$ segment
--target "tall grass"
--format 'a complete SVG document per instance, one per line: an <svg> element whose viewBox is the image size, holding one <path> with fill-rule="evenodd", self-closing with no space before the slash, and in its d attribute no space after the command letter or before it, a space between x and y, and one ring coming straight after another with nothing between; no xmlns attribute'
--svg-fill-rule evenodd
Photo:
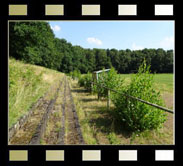
<svg viewBox="0 0 183 166"><path fill-rule="evenodd" d="M48 89L51 84L57 79L58 79L58 75L57 78L58 72L52 70L46 69L42 67L25 64L21 62L14 59L9 59L9 127L16 123L18 119L22 116L27 113L32 104L36 102L40 97L44 95L44 94ZM50 72L51 76L48 76ZM54 75L55 74L55 77L53 77Z"/></svg>

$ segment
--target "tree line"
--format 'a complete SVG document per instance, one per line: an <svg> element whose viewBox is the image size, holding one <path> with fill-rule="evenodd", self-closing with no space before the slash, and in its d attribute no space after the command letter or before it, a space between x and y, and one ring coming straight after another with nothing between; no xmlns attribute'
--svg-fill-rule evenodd
<svg viewBox="0 0 183 166"><path fill-rule="evenodd" d="M113 67L120 73L129 73L136 72L143 60L146 59L147 64L151 64L151 72L162 73L173 73L173 50L154 49L149 49L137 50L133 51L129 49L124 50L110 49L86 49L79 46L75 46L63 39L56 38L48 22L9 22L9 56L27 63L38 65L57 70L66 73L77 70L83 73L91 72L105 68L109 68Z"/></svg>

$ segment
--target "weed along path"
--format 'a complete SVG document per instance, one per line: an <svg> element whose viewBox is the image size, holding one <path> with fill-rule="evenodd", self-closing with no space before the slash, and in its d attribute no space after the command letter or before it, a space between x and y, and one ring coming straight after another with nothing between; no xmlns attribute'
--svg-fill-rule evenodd
<svg viewBox="0 0 183 166"><path fill-rule="evenodd" d="M43 145L66 144L84 144L84 140L82 134L74 102L70 88L69 82L66 76L60 82L52 86L46 94L41 101L33 111L33 113L28 117L26 121L14 135L9 139L9 144L14 145L29 145L27 144L36 145Z"/></svg>

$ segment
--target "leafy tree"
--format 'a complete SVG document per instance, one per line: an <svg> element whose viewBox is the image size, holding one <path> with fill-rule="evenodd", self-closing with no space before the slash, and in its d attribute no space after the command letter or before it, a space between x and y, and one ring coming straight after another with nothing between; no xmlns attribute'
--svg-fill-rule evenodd
<svg viewBox="0 0 183 166"><path fill-rule="evenodd" d="M58 65L57 61L56 60L57 55L55 50L54 39L54 35L51 29L49 24L45 22L14 22L10 23L10 51L9 49L10 56L14 57L14 58L22 60L28 63L44 66L50 68L57 69Z"/></svg>
<svg viewBox="0 0 183 166"><path fill-rule="evenodd" d="M9 22L9 53L10 57L24 61L28 63L39 65L56 70L67 73L77 70L83 73L91 72L105 68L111 68L112 66L120 73L129 73L136 72L145 57L147 64L151 64L151 71L158 73L173 73L173 50L166 51L162 49L147 49L132 51L129 49L124 50L110 49L85 49L80 46L74 46L70 43L63 39L56 38L48 22L38 22L33 21L29 22Z"/></svg>
<svg viewBox="0 0 183 166"><path fill-rule="evenodd" d="M111 62L109 61L109 57L107 57L107 55L106 50L102 49L94 49L94 50L96 57L96 70L100 70L104 68L110 68L111 66Z"/></svg>

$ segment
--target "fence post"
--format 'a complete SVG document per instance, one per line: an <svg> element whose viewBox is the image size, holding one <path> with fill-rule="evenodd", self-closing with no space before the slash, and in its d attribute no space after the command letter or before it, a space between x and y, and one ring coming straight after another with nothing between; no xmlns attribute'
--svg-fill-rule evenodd
<svg viewBox="0 0 183 166"><path fill-rule="evenodd" d="M110 90L107 90L107 108L109 111L110 107Z"/></svg>
<svg viewBox="0 0 183 166"><path fill-rule="evenodd" d="M92 81L91 86L91 92L93 96L93 89L94 85Z"/></svg>
<svg viewBox="0 0 183 166"><path fill-rule="evenodd" d="M98 100L100 100L100 93L98 91L97 95L98 93Z"/></svg>

